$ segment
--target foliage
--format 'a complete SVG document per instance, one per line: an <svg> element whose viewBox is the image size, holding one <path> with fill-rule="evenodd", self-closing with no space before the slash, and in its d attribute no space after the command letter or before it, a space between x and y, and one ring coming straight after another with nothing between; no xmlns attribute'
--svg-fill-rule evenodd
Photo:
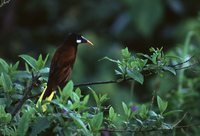
<svg viewBox="0 0 200 136"><path fill-rule="evenodd" d="M176 72L174 67L169 65L171 60L171 58L179 58L175 56L169 56L164 54L161 47L161 49L156 49L152 47L151 49L150 47L150 53L151 51L152 55L150 55L139 53L135 55L132 56L130 52L129 53L128 48L122 49L121 53L122 59L120 60L114 60L107 57L103 58L117 64L118 68L119 69L115 70L116 74L121 76L123 80L128 78L132 78L133 79L141 84L143 84L144 80L144 77L141 72L148 71L160 74L160 76L163 72L167 71L170 72L175 75L176 75Z"/></svg>
<svg viewBox="0 0 200 136"><path fill-rule="evenodd" d="M98 135L108 133L115 133L119 135L127 133L142 134L150 132L148 135L154 135L160 131L166 132L170 134L174 134L179 125L184 120L185 114L181 119L181 114L185 111L180 108L171 109L173 103L165 101L165 100L155 93L152 98L151 104L140 104L130 105L123 102L119 106L122 110L121 114L116 111L114 106L106 105L106 103L109 99L108 94L99 94L90 87L91 94L83 95L80 88L75 88L73 82L69 81L67 85L61 90L59 90L55 98L51 102L44 101L37 106L37 102L38 98L33 96L41 92L46 85L47 74L49 71L45 64L49 55L43 60L41 54L37 60L27 55L19 55L25 62L25 70L18 70L18 66L19 62L13 65L8 63L1 58L0 63L1 74L0 83L1 87L0 92L0 130L2 135L17 135L24 136L28 134L32 136L40 134L41 135L55 134L62 135ZM177 61L177 57L166 55L163 52L162 48L158 49L150 48L150 55L140 53L132 55L127 48L121 50L121 59L117 60L106 57L104 58L118 65L115 71L118 77L119 77L118 82L134 80L142 84L144 83L145 71L160 75L161 78L167 71L175 75L177 68L169 64L173 60ZM31 91L24 102L22 106L16 113L13 112L19 104L24 98L27 91ZM42 111L42 105L46 104L48 110ZM40 75L37 80L38 81L33 80L34 75ZM154 106L154 99L157 99L157 105ZM89 104L92 99L96 103ZM33 89L29 87L33 85Z"/></svg>

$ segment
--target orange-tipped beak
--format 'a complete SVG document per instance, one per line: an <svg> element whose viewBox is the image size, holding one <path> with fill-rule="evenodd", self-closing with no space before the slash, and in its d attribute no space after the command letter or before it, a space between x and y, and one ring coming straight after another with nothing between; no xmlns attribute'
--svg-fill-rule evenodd
<svg viewBox="0 0 200 136"><path fill-rule="evenodd" d="M87 43L89 45L93 45L93 43L84 37L82 35L81 38L76 42L79 43Z"/></svg>
<svg viewBox="0 0 200 136"><path fill-rule="evenodd" d="M88 44L93 46L94 45L91 41L87 40L87 42Z"/></svg>

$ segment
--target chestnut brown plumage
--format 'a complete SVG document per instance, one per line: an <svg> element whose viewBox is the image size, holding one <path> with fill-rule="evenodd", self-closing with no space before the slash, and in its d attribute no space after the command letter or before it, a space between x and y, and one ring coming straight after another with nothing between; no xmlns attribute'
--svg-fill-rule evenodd
<svg viewBox="0 0 200 136"><path fill-rule="evenodd" d="M57 90L59 86L61 89L65 86L69 79L70 79L74 63L76 58L77 48L78 44L84 43L88 43L89 45L93 45L91 42L82 36L78 34L76 34L72 33L74 34L69 34L67 38L64 42L56 51L51 62L49 76L47 84L47 88L44 94L43 99L44 99L49 96L52 92L53 91Z"/></svg>

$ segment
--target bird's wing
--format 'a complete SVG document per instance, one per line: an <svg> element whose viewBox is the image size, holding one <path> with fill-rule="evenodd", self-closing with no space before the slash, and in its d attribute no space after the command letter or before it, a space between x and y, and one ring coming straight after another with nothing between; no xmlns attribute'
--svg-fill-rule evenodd
<svg viewBox="0 0 200 136"><path fill-rule="evenodd" d="M72 69L71 62L65 59L62 59L62 56L61 58L59 52L56 52L56 53L53 58L52 61L50 68L49 78L48 83L49 88L53 89L57 89L58 84L61 88L66 84L66 83L69 79L71 75Z"/></svg>

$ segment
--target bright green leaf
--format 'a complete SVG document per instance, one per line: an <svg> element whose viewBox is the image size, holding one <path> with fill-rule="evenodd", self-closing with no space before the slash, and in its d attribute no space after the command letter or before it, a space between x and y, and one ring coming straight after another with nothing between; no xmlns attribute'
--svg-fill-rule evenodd
<svg viewBox="0 0 200 136"><path fill-rule="evenodd" d="M29 66L35 70L39 70L37 67L37 62L33 57L26 55L20 55L20 56L24 61L25 59L25 61Z"/></svg>
<svg viewBox="0 0 200 136"><path fill-rule="evenodd" d="M144 105L143 105L140 107L139 114L142 119L146 119L147 118L148 110L146 106Z"/></svg>
<svg viewBox="0 0 200 136"><path fill-rule="evenodd" d="M159 109L161 113L162 114L166 109L168 105L168 102L163 101L158 95L157 97L157 102Z"/></svg>
<svg viewBox="0 0 200 136"><path fill-rule="evenodd" d="M43 58L42 60L42 55L40 54L37 61L36 62L37 67L38 69L42 69L44 65Z"/></svg>
<svg viewBox="0 0 200 136"><path fill-rule="evenodd" d="M74 92L72 92L70 96L71 99L75 102L79 102L80 101L80 97Z"/></svg>
<svg viewBox="0 0 200 136"><path fill-rule="evenodd" d="M135 70L127 70L127 73L129 77L133 78L133 79L141 84L143 84L144 80L144 79L143 75L139 72Z"/></svg>
<svg viewBox="0 0 200 136"><path fill-rule="evenodd" d="M6 62L5 60L4 62L4 60L0 58L0 72L2 73L3 72L8 73L8 70L9 66Z"/></svg>
<svg viewBox="0 0 200 136"><path fill-rule="evenodd" d="M96 103L99 104L100 102L99 98L95 91L91 88L89 86L90 91L91 90Z"/></svg>
<svg viewBox="0 0 200 136"><path fill-rule="evenodd" d="M81 98L82 97L80 88L76 88L75 93Z"/></svg>
<svg viewBox="0 0 200 136"><path fill-rule="evenodd" d="M5 73L1 73L1 83L5 92L12 92L13 90L13 85L11 79L9 75Z"/></svg>
<svg viewBox="0 0 200 136"><path fill-rule="evenodd" d="M86 95L83 100L82 103L83 101L83 105L86 105L88 103L89 99L89 96L91 95Z"/></svg>
<svg viewBox="0 0 200 136"><path fill-rule="evenodd" d="M73 88L74 85L72 81L70 80L63 89L62 94L62 96L67 97L68 97L72 94Z"/></svg>
<svg viewBox="0 0 200 136"><path fill-rule="evenodd" d="M95 114L91 121L91 126L93 127L93 131L97 131L100 130L103 120L103 113L98 113L96 116Z"/></svg>
<svg viewBox="0 0 200 136"><path fill-rule="evenodd" d="M131 53L129 51L127 47L124 49L122 49L121 54L122 52L122 57L125 59L127 59L131 57Z"/></svg>
<svg viewBox="0 0 200 136"><path fill-rule="evenodd" d="M126 115L128 113L128 109L127 105L123 102L122 101L122 106L125 113Z"/></svg>
<svg viewBox="0 0 200 136"><path fill-rule="evenodd" d="M116 121L117 116L117 112L116 114L113 108L114 107L110 107L109 110L109 120L112 121Z"/></svg>

